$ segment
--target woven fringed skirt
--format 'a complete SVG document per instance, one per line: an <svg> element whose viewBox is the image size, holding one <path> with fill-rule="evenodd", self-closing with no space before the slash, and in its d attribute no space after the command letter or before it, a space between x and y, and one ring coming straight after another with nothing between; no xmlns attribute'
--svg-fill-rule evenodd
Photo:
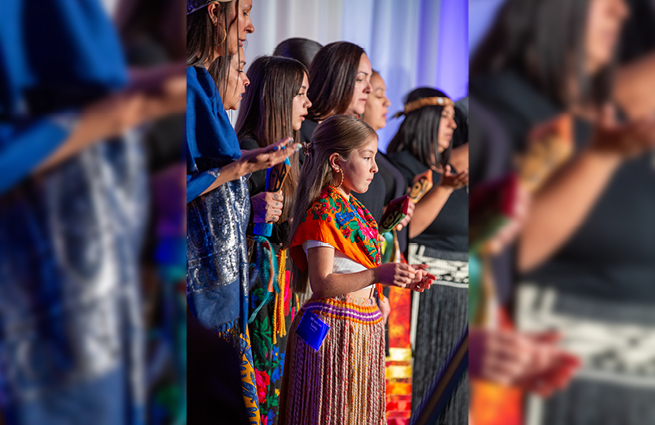
<svg viewBox="0 0 655 425"><path fill-rule="evenodd" d="M468 253L462 253L441 251L415 244L410 242L408 250L410 264L425 264L429 266L428 271L438 278L429 290L421 293L414 293L414 302L418 297L418 303L413 302L413 308L418 307L414 353L412 385L412 414L416 415L439 373L445 366L448 358L457 345L461 336L466 329L468 317ZM441 425L459 425L468 423L469 395L468 372L461 378L436 424Z"/></svg>
<svg viewBox="0 0 655 425"><path fill-rule="evenodd" d="M373 299L340 296L327 299L310 299L301 309L294 319L288 341L280 402L280 416L279 425L294 425L301 424L312 425L345 424L378 425L386 424L385 413L385 384L384 329L381 313ZM318 352L295 333L301 319L309 309L331 327Z"/></svg>

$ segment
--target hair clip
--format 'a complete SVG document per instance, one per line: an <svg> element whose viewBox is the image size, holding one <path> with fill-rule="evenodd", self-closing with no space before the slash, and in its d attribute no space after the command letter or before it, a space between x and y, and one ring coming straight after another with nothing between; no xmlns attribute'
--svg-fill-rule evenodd
<svg viewBox="0 0 655 425"><path fill-rule="evenodd" d="M207 6L212 3L217 2L229 2L232 0L187 0L187 12L186 14L188 15Z"/></svg>
<svg viewBox="0 0 655 425"><path fill-rule="evenodd" d="M310 156L312 152L311 152L313 148L312 143L304 143L304 155L306 156Z"/></svg>

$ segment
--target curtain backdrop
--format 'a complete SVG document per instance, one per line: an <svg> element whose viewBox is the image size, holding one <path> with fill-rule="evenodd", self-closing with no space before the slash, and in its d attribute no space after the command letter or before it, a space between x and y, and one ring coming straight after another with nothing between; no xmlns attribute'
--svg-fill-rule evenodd
<svg viewBox="0 0 655 425"><path fill-rule="evenodd" d="M470 0L469 13L469 51L470 55L473 55L477 46L487 33L500 8L503 4L505 0Z"/></svg>
<svg viewBox="0 0 655 425"><path fill-rule="evenodd" d="M251 63L256 57L272 53L278 43L290 37L305 37L323 44L341 40L350 41L363 47L367 53L374 69L380 72L387 86L387 94L392 104L389 110L389 117L402 108L403 100L408 92L419 86L428 86L440 89L456 100L468 94L468 0L253 0L252 18L256 33L249 35L245 50L247 63ZM380 149L386 152L386 146L397 130L401 119L389 119L387 128L380 130Z"/></svg>

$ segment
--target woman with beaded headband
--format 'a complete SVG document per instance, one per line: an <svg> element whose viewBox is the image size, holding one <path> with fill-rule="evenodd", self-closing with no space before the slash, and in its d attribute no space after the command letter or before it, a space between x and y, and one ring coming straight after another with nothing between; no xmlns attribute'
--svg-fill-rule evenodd
<svg viewBox="0 0 655 425"><path fill-rule="evenodd" d="M186 131L187 183L187 299L192 317L206 328L214 330L240 352L244 366L241 370L243 394L252 424L260 422L250 344L247 328L248 261L245 231L250 211L249 196L245 175L283 161L293 149L281 150L289 141L285 140L242 156L235 133L226 114L217 84L224 85L222 92L226 94L230 79L230 73L231 55L240 55L239 49L249 33L254 31L250 18L251 0L212 1L187 0L187 122ZM193 395L200 386L188 381L189 418L196 412L194 403L202 398ZM200 348L188 346L189 362Z"/></svg>
<svg viewBox="0 0 655 425"><path fill-rule="evenodd" d="M290 166L280 190L275 192L265 192L266 174L264 170L254 172L248 181L252 205L251 223L272 223L272 234L268 237L261 236L252 231L254 226L249 226L248 238L254 239L251 261L251 275L249 332L251 336L255 372L261 379L257 381L261 415L271 424L276 420L278 412L278 400L287 341L286 332L292 316L298 309L297 297L290 296L289 282L286 276L291 262L282 246L287 240L292 221L291 216L299 176L298 153L290 158ZM293 59L281 57L265 56L256 59L249 68L248 74L251 84L242 101L236 129L242 149L249 150L266 147L281 138L292 136L297 140L301 124L311 103L306 96L308 85L307 70L303 64Z"/></svg>
<svg viewBox="0 0 655 425"><path fill-rule="evenodd" d="M381 292L381 285L392 285L421 291L428 288L433 277L424 271L425 266L390 263L381 265L376 222L366 208L352 195L352 191L365 192L378 169L375 160L377 149L377 135L368 124L352 116L334 115L319 124L306 151L307 156L300 175L288 250L293 260L292 284L295 291L303 292L309 283L313 292L312 298L305 303L294 319L290 329L280 401L280 424L385 424L384 331L381 314L373 297ZM328 329L324 341L311 329Z"/></svg>
<svg viewBox="0 0 655 425"><path fill-rule="evenodd" d="M413 313L417 327L413 329L414 359L412 389L412 408L415 412L437 374L466 329L468 306L468 192L464 186L468 183L468 170L453 170L449 164L453 135L456 129L454 103L442 92L432 88L418 88L409 93L403 110L395 115L406 117L388 147L387 156L405 175L409 183L418 175L430 171L435 186L417 203L409 228L408 261L429 265L428 271L437 276L434 288L426 293L414 294ZM442 417L445 423L466 423L468 407L468 380L462 379Z"/></svg>

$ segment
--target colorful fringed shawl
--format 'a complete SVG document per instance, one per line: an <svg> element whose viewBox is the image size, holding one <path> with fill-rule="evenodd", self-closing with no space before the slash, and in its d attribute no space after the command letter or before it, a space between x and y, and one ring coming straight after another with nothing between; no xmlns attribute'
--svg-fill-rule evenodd
<svg viewBox="0 0 655 425"><path fill-rule="evenodd" d="M301 271L307 270L308 264L302 245L306 240L315 240L329 244L355 261L368 268L376 267L381 264L381 256L379 247L377 223L367 209L354 196L347 199L331 185L323 189L318 199L312 205L302 218L290 245L289 251L292 258ZM377 289L380 299L384 299L381 286L378 282Z"/></svg>

